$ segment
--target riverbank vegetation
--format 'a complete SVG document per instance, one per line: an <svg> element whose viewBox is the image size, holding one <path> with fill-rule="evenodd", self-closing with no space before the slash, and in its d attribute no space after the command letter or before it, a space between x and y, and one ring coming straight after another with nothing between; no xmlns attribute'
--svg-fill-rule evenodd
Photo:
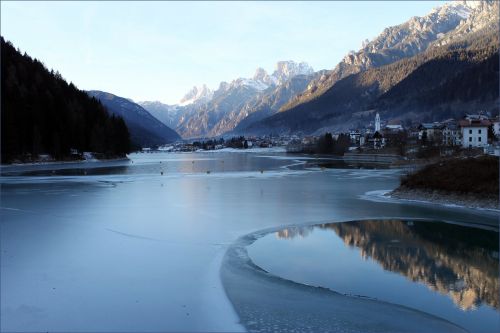
<svg viewBox="0 0 500 333"><path fill-rule="evenodd" d="M330 154L342 156L348 151L351 142L348 134L343 133L335 136L328 132L316 139L310 140L310 142L305 144L301 143L295 144L289 144L287 147L287 151L295 153L314 154Z"/></svg>

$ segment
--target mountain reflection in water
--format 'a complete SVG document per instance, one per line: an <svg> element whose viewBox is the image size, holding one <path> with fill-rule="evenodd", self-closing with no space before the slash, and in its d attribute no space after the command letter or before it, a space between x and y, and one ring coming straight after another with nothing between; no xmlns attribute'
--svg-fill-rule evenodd
<svg viewBox="0 0 500 333"><path fill-rule="evenodd" d="M276 233L278 238L306 237L316 228L333 230L349 247L359 248L364 259L371 258L386 270L403 275L415 282L424 283L427 287L444 295L448 295L461 310L473 310L483 302L499 310L499 236L498 232L439 222L387 220L383 221L366 221L324 224L316 226L287 228Z"/></svg>

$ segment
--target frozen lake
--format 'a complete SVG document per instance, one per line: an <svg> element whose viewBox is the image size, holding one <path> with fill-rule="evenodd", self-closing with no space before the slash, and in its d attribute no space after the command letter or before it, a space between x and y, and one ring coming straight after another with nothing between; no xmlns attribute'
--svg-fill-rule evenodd
<svg viewBox="0 0 500 333"><path fill-rule="evenodd" d="M372 170L362 169L321 169L314 166L315 159L270 152L246 153L175 153L132 154L129 161L2 167L1 220L0 227L1 267L1 330L7 331L240 331L250 325L237 315L239 305L228 300L219 275L222 259L228 247L240 237L263 229L305 224L369 218L398 217L415 217L498 226L498 216L493 213L412 203L385 202L365 199L367 192L392 189L397 186L401 171L389 169Z"/></svg>

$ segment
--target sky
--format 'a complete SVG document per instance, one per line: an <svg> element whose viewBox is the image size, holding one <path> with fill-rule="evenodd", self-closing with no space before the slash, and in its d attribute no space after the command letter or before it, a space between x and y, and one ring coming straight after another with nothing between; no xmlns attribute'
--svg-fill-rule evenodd
<svg viewBox="0 0 500 333"><path fill-rule="evenodd" d="M271 74L278 60L306 61L316 70L331 69L351 50L359 50L364 39L373 39L386 27L402 23L413 16L422 16L445 2L438 1L256 2L135 2L128 1L92 2L55 2L1 1L1 35L29 55L42 61L48 68L59 71L66 80L85 90L101 90L138 101L160 101L170 104L176 104L192 86L204 84L213 89L217 88L221 81L230 81L239 77L252 77L257 67L262 67Z"/></svg>

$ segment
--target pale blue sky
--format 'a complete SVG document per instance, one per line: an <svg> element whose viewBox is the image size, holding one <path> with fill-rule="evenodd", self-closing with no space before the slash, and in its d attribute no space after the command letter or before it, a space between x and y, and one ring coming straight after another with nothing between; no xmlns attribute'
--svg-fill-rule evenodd
<svg viewBox="0 0 500 333"><path fill-rule="evenodd" d="M375 38L385 27L401 23L413 16L423 16L443 1L293 2L37 2L9 2L1 1L1 34L22 50L44 62L48 68L53 68L82 89L94 89L106 91L136 100L158 100L168 103L175 103L193 86L205 83L211 88L217 88L221 81L229 81L238 77L251 77L258 66L272 72L275 63L280 60L306 61L316 70L333 68L349 50L359 50L362 40Z"/></svg>

